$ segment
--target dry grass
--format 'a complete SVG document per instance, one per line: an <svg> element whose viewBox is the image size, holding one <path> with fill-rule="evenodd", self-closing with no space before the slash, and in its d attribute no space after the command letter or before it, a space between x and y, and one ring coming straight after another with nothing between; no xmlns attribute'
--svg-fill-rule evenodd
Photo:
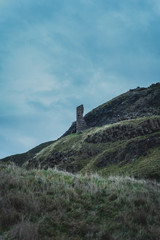
<svg viewBox="0 0 160 240"><path fill-rule="evenodd" d="M138 180L128 177L117 177L111 176L107 178L103 178L96 174L92 175L74 175L66 172L62 172L55 169L27 171L11 165L0 165L0 176L1 180L0 185L0 240L33 240L31 239L47 240L53 239L60 240L108 240L152 240L150 239L159 240L160 238L159 224L160 220L160 183L142 180Z"/></svg>
<svg viewBox="0 0 160 240"><path fill-rule="evenodd" d="M1 239L4 240L37 240L39 239L38 232L38 225L30 222L31 221L26 221L22 220L17 224L14 225L8 232L3 235Z"/></svg>

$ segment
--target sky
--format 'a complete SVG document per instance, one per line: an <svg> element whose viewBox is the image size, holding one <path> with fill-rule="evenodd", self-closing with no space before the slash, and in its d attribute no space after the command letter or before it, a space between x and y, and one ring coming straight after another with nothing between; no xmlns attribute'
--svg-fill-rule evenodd
<svg viewBox="0 0 160 240"><path fill-rule="evenodd" d="M9 155L25 152L43 142L58 139L70 126L76 116L76 106L84 103L85 113L118 95L138 86L145 87L160 81L160 0L154 0L33 0L0 0L0 159Z"/></svg>

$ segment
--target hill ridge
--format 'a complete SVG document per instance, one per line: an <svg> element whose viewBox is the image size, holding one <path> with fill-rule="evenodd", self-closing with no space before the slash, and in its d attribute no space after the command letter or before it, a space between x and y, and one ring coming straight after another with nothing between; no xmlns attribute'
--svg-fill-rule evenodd
<svg viewBox="0 0 160 240"><path fill-rule="evenodd" d="M139 117L143 117L155 115L160 115L160 83L155 83L157 84L153 84L147 88L143 88L137 87L136 89L132 89L112 99L105 103L100 105L89 112L84 116L84 118L88 126L88 128L93 127L99 126L103 126L107 124L115 123L120 121L139 118ZM62 136L62 137L76 132L76 122L73 122L71 126Z"/></svg>
<svg viewBox="0 0 160 240"><path fill-rule="evenodd" d="M6 162L10 161L15 163L28 169L33 168L41 168L56 167L61 170L64 170L75 173L79 172L83 173L88 172L97 172L102 175L115 174L127 174L142 178L153 178L160 179L160 96L160 83L151 85L149 88L137 88L129 91L99 106L86 114L84 118L88 125L88 128L80 134L75 133L75 123L73 123L70 129L65 134L55 141L51 141L38 146L25 153L11 156L0 160Z"/></svg>

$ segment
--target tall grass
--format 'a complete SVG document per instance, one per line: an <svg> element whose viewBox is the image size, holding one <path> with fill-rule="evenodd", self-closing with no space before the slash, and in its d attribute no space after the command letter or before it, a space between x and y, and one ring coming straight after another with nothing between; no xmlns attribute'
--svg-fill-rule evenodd
<svg viewBox="0 0 160 240"><path fill-rule="evenodd" d="M107 178L100 177L99 175L74 175L69 173L51 169L45 170L33 170L27 171L12 165L0 164L0 240L30 240L34 239L45 240L53 239L60 240L79 240L83 239L92 240L136 240L160 240L160 230L159 226L160 220L160 183L142 180L138 180L128 177L115 177L111 176Z"/></svg>

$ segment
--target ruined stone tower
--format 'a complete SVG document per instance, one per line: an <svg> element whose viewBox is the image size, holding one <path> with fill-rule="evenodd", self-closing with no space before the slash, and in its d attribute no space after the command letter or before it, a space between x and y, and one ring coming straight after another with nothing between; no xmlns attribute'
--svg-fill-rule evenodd
<svg viewBox="0 0 160 240"><path fill-rule="evenodd" d="M87 125L83 117L84 108L83 105L81 105L77 107L77 111L76 122L76 132L79 133L86 129L87 127Z"/></svg>

